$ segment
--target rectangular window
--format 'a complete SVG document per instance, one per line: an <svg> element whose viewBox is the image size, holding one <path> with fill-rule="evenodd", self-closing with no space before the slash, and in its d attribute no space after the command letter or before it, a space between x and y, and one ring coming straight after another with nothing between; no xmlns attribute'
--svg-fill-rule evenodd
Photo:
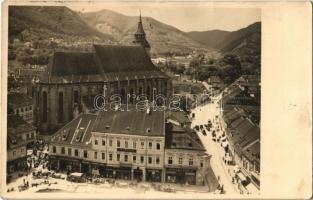
<svg viewBox="0 0 313 200"><path fill-rule="evenodd" d="M182 157L179 157L179 165L182 165Z"/></svg>
<svg viewBox="0 0 313 200"><path fill-rule="evenodd" d="M65 148L63 146L61 149L61 154L65 154Z"/></svg>
<svg viewBox="0 0 313 200"><path fill-rule="evenodd" d="M144 156L141 156L140 159L141 163L144 163Z"/></svg>
<svg viewBox="0 0 313 200"><path fill-rule="evenodd" d="M56 146L53 146L52 151L53 149L53 153L56 153Z"/></svg>
<svg viewBox="0 0 313 200"><path fill-rule="evenodd" d="M134 140L133 144L133 148L136 149L136 142Z"/></svg>
<svg viewBox="0 0 313 200"><path fill-rule="evenodd" d="M95 139L94 144L97 145L98 145L98 141L99 140Z"/></svg>
<svg viewBox="0 0 313 200"><path fill-rule="evenodd" d="M173 164L173 162L172 157L168 157L168 164L171 164L169 165Z"/></svg>
<svg viewBox="0 0 313 200"><path fill-rule="evenodd" d="M125 148L128 148L128 141L125 141Z"/></svg>
<svg viewBox="0 0 313 200"><path fill-rule="evenodd" d="M117 154L117 161L120 161L120 154Z"/></svg>
<svg viewBox="0 0 313 200"><path fill-rule="evenodd" d="M203 166L203 162L201 162L200 165L201 169Z"/></svg>
<svg viewBox="0 0 313 200"><path fill-rule="evenodd" d="M105 160L105 154L106 153L102 152L102 160Z"/></svg>
<svg viewBox="0 0 313 200"><path fill-rule="evenodd" d="M17 155L16 154L16 151L13 151L13 156Z"/></svg>
<svg viewBox="0 0 313 200"><path fill-rule="evenodd" d="M117 140L117 147L120 147L120 142L121 141Z"/></svg>
<svg viewBox="0 0 313 200"><path fill-rule="evenodd" d="M79 154L77 149L76 148L74 152L75 156L79 156L77 155Z"/></svg>
<svg viewBox="0 0 313 200"><path fill-rule="evenodd" d="M136 163L136 155L133 155L133 163Z"/></svg>
<svg viewBox="0 0 313 200"><path fill-rule="evenodd" d="M128 162L128 155L124 155L124 161L127 162Z"/></svg>
<svg viewBox="0 0 313 200"><path fill-rule="evenodd" d="M151 164L152 164L152 157L148 157L148 163Z"/></svg>
<svg viewBox="0 0 313 200"><path fill-rule="evenodd" d="M102 146L105 146L105 139L102 139Z"/></svg>
<svg viewBox="0 0 313 200"><path fill-rule="evenodd" d="M160 164L160 158L158 157L156 157L156 164Z"/></svg>
<svg viewBox="0 0 313 200"><path fill-rule="evenodd" d="M113 156L110 152L109 156L109 160L112 161L113 160Z"/></svg>
<svg viewBox="0 0 313 200"><path fill-rule="evenodd" d="M149 142L149 149L152 149L152 142Z"/></svg>
<svg viewBox="0 0 313 200"><path fill-rule="evenodd" d="M110 148L112 145L112 140L110 138L109 143Z"/></svg>
<svg viewBox="0 0 313 200"><path fill-rule="evenodd" d="M144 149L144 142L141 142L141 149Z"/></svg>
<svg viewBox="0 0 313 200"><path fill-rule="evenodd" d="M189 166L192 166L193 164L193 158L190 158L189 161ZM202 165L203 165L202 161L201 164ZM201 165L201 167L202 167L202 166Z"/></svg>
<svg viewBox="0 0 313 200"><path fill-rule="evenodd" d="M68 148L68 155L71 156L72 154L72 149L70 148Z"/></svg>
<svg viewBox="0 0 313 200"><path fill-rule="evenodd" d="M157 143L156 145L156 149L159 150L160 150L160 143Z"/></svg>
<svg viewBox="0 0 313 200"><path fill-rule="evenodd" d="M94 152L94 159L97 159L97 152Z"/></svg>
<svg viewBox="0 0 313 200"><path fill-rule="evenodd" d="M84 158L88 158L88 154L87 150L84 150Z"/></svg>

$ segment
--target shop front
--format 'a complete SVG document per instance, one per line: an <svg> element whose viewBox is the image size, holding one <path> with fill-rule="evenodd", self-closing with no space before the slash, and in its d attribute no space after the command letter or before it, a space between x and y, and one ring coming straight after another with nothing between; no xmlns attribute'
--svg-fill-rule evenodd
<svg viewBox="0 0 313 200"><path fill-rule="evenodd" d="M81 160L73 159L65 157L57 156L50 156L49 160L50 164L50 169L55 170L65 171L70 172L80 172L81 170Z"/></svg>
<svg viewBox="0 0 313 200"><path fill-rule="evenodd" d="M22 157L24 158L20 158L10 161L7 162L7 170L10 175L12 173L20 170L21 171L25 171L27 168L27 161L26 157Z"/></svg>
<svg viewBox="0 0 313 200"><path fill-rule="evenodd" d="M131 180L131 167L122 166L118 167L114 167L108 166L105 171L107 172L105 173L107 178L122 179L127 180Z"/></svg>
<svg viewBox="0 0 313 200"><path fill-rule="evenodd" d="M162 170L158 169L146 169L146 181L153 182L161 182L162 178L161 179L162 175Z"/></svg>
<svg viewBox="0 0 313 200"><path fill-rule="evenodd" d="M192 169L176 168L166 168L165 177L165 181L171 183L187 184L191 185L195 185L196 183L196 169Z"/></svg>
<svg viewBox="0 0 313 200"><path fill-rule="evenodd" d="M133 179L138 181L142 181L143 179L143 170L138 167L137 168L133 170Z"/></svg>

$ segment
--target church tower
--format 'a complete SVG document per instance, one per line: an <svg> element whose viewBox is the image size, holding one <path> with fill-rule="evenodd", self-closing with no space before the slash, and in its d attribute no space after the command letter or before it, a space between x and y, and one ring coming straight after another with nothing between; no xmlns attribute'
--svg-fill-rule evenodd
<svg viewBox="0 0 313 200"><path fill-rule="evenodd" d="M138 45L140 45L144 47L148 55L150 56L150 49L151 49L150 45L146 39L146 35L143 28L141 14L141 12L139 18L138 27L136 33L134 34L135 40L132 42Z"/></svg>

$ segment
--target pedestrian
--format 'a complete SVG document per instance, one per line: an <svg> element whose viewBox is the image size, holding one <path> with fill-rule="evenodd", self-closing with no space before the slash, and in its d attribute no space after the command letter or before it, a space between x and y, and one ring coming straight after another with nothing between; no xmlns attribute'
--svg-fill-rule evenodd
<svg viewBox="0 0 313 200"><path fill-rule="evenodd" d="M218 181L220 180L220 176L217 177Z"/></svg>

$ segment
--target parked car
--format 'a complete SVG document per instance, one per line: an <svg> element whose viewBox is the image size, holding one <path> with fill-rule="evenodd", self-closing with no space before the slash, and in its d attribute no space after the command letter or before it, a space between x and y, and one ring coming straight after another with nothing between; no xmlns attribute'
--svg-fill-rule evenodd
<svg viewBox="0 0 313 200"><path fill-rule="evenodd" d="M197 124L194 128L198 131L199 131L199 126Z"/></svg>
<svg viewBox="0 0 313 200"><path fill-rule="evenodd" d="M70 181L75 182L82 183L86 182L86 179L83 173L74 172L76 173L72 173L67 176L67 180Z"/></svg>
<svg viewBox="0 0 313 200"><path fill-rule="evenodd" d="M207 135L205 130L202 130L203 135L206 136Z"/></svg>
<svg viewBox="0 0 313 200"><path fill-rule="evenodd" d="M203 129L203 125L200 125L200 129L202 130Z"/></svg>

